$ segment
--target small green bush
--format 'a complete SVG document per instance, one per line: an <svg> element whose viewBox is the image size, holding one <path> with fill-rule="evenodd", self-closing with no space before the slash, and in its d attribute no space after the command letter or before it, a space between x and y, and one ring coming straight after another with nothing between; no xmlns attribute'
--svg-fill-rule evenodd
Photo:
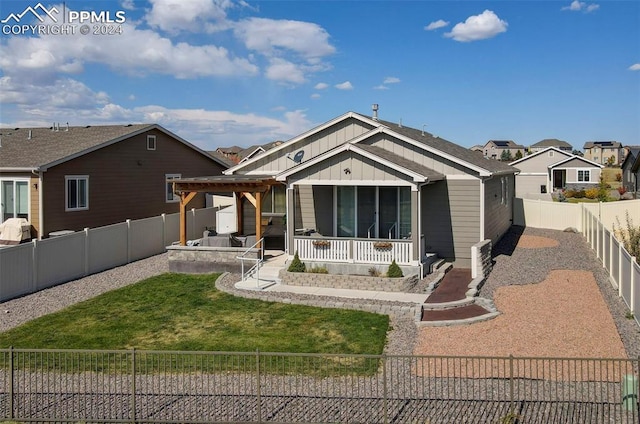
<svg viewBox="0 0 640 424"><path fill-rule="evenodd" d="M393 260L389 267L387 271L387 277L392 278L398 278L403 277L403 274L401 269L397 264L395 260Z"/></svg>
<svg viewBox="0 0 640 424"><path fill-rule="evenodd" d="M584 198L585 196L585 190L578 190L577 192L576 190L573 197L578 198Z"/></svg>
<svg viewBox="0 0 640 424"><path fill-rule="evenodd" d="M328 271L326 267L323 267L317 266L307 270L308 273L324 274L328 274Z"/></svg>
<svg viewBox="0 0 640 424"><path fill-rule="evenodd" d="M306 270L306 266L299 258L298 252L296 251L294 255L294 257L291 263L288 268L289 273L290 272L305 272Z"/></svg>
<svg viewBox="0 0 640 424"><path fill-rule="evenodd" d="M375 267L370 267L368 270L368 274L373 277L379 277L381 274L379 270Z"/></svg>

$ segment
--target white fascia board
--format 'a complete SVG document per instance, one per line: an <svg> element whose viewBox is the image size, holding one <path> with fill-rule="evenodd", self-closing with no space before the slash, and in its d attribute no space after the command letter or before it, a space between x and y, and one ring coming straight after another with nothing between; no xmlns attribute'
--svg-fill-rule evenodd
<svg viewBox="0 0 640 424"><path fill-rule="evenodd" d="M527 173L520 173L517 175L524 176L546 176L549 174L547 173L534 172L531 172Z"/></svg>
<svg viewBox="0 0 640 424"><path fill-rule="evenodd" d="M485 177L494 174L487 170L478 166L469 163L449 154L443 152L439 150L415 141L413 139L397 133L390 129L386 127L382 127L384 132L389 135L399 139L415 146L429 152L463 166L479 173L479 175Z"/></svg>
<svg viewBox="0 0 640 424"><path fill-rule="evenodd" d="M549 169L559 166L565 163L574 159L584 162L594 167L603 168L605 166L592 161L576 155L571 155L573 156L563 160L548 166Z"/></svg>
<svg viewBox="0 0 640 424"><path fill-rule="evenodd" d="M480 178L473 175L455 174L450 174L445 176L446 181L447 180L480 180Z"/></svg>
<svg viewBox="0 0 640 424"><path fill-rule="evenodd" d="M568 157L571 157L575 155L573 155L557 148L552 146L542 149L541 150L510 163L508 164L511 166L518 163L528 160L548 151L552 150Z"/></svg>
<svg viewBox="0 0 640 424"><path fill-rule="evenodd" d="M290 184L295 185L338 186L385 186L396 187L401 186L414 188L418 186L408 181L400 180L392 181L384 180L386 181L364 180L323 180L301 179Z"/></svg>
<svg viewBox="0 0 640 424"><path fill-rule="evenodd" d="M259 159L262 159L294 144L308 137L313 134L321 131L346 119L353 118L360 120L360 121L378 127L382 125L378 122L353 112L348 112L322 124L281 144L281 145L267 151L264 154L237 165L226 170L223 174L231 175L245 166L254 162Z"/></svg>
<svg viewBox="0 0 640 424"><path fill-rule="evenodd" d="M0 172L14 173L21 172L31 172L38 171L41 169L38 167L2 167L1 169L0 167Z"/></svg>

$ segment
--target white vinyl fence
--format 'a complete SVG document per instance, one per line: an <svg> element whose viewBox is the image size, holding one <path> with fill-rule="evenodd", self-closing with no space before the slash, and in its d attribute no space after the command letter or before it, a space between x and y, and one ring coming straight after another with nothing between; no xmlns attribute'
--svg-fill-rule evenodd
<svg viewBox="0 0 640 424"><path fill-rule="evenodd" d="M0 249L0 302L22 295L35 292L52 286L151 256L165 252L165 247L179 239L179 214L164 214L159 216L137 220L128 220L122 223L80 231L66 235ZM216 208L191 209L187 215L187 238L192 239L201 238L204 230L215 225Z"/></svg>

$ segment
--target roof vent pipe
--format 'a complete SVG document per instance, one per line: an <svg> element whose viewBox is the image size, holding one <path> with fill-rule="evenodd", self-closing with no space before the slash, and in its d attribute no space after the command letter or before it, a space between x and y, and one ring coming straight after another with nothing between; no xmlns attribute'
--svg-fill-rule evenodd
<svg viewBox="0 0 640 424"><path fill-rule="evenodd" d="M64 131L69 131L69 124L67 121L66 126L66 130Z"/></svg>
<svg viewBox="0 0 640 424"><path fill-rule="evenodd" d="M400 118L398 127L401 128L402 128L402 118Z"/></svg>
<svg viewBox="0 0 640 424"><path fill-rule="evenodd" d="M372 104L373 116L373 120L377 121L378 119L378 104Z"/></svg>
<svg viewBox="0 0 640 424"><path fill-rule="evenodd" d="M428 125L424 124L422 128L422 130L421 135L424 136L425 136L425 127Z"/></svg>
<svg viewBox="0 0 640 424"><path fill-rule="evenodd" d="M28 138L29 140L32 139L32 132L31 128L28 132Z"/></svg>

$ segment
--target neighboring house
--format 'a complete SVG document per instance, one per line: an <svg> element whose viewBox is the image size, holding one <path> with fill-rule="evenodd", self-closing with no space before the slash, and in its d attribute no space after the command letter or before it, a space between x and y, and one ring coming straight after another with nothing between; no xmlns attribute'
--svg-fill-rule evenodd
<svg viewBox="0 0 640 424"><path fill-rule="evenodd" d="M640 146L626 146L627 154L621 165L622 177L622 184L626 191L634 193L638 192L638 185L640 165Z"/></svg>
<svg viewBox="0 0 640 424"><path fill-rule="evenodd" d="M573 149L572 145L565 141L560 140L556 139L545 139L531 145L529 149L529 153L533 154L545 149L549 147L555 147L556 149L570 153L572 153Z"/></svg>
<svg viewBox="0 0 640 424"><path fill-rule="evenodd" d="M64 230L81 230L87 227L95 227L167 213L178 213L179 201L167 179L207 174L220 174L228 167L198 148L158 125L150 124L102 126L0 129L0 181L1 221L14 217L25 217L33 226L33 235L42 238L53 232ZM203 207L205 203L204 194L194 200L193 207Z"/></svg>
<svg viewBox="0 0 640 424"><path fill-rule="evenodd" d="M369 265L388 265L392 258L400 264L421 269L433 254L454 261L457 266L471 266L471 246L488 238L495 243L511 226L515 169L504 163L487 159L468 149L422 131L352 112L348 112L226 171L229 185L235 184L234 179L245 183L253 177L257 184L270 180L275 184L268 193L262 208L262 220L269 216L274 223L286 221L286 245L289 256L298 251L307 264L350 264L361 267L360 272L366 273ZM245 198L242 232L251 234L255 225L255 209ZM215 184L224 184L216 179Z"/></svg>
<svg viewBox="0 0 640 424"><path fill-rule="evenodd" d="M519 151L522 156L524 156L526 152L526 147L517 144L513 141L509 140L490 140L485 145L483 149L485 158L501 160L506 157L510 160L514 159Z"/></svg>
<svg viewBox="0 0 640 424"><path fill-rule="evenodd" d="M557 189L583 189L591 187L599 183L600 173L603 166L584 158L559 149L555 147L547 147L547 148L513 162L509 164L521 171L516 175L516 197L526 197L543 193L550 193Z"/></svg>
<svg viewBox="0 0 640 424"><path fill-rule="evenodd" d="M584 158L599 164L606 165L610 160L614 166L620 164L623 158L623 151L621 143L614 141L591 141L585 143L583 150L584 150Z"/></svg>
<svg viewBox="0 0 640 424"><path fill-rule="evenodd" d="M470 146L470 150L476 152L478 152L484 155L484 146L482 145L475 145L471 147Z"/></svg>
<svg viewBox="0 0 640 424"><path fill-rule="evenodd" d="M260 145L254 145L247 148L243 148L238 146L226 147L217 148L216 152L220 155L227 158L227 160L234 164L241 163L254 157L266 151L283 143L282 141L275 141Z"/></svg>

